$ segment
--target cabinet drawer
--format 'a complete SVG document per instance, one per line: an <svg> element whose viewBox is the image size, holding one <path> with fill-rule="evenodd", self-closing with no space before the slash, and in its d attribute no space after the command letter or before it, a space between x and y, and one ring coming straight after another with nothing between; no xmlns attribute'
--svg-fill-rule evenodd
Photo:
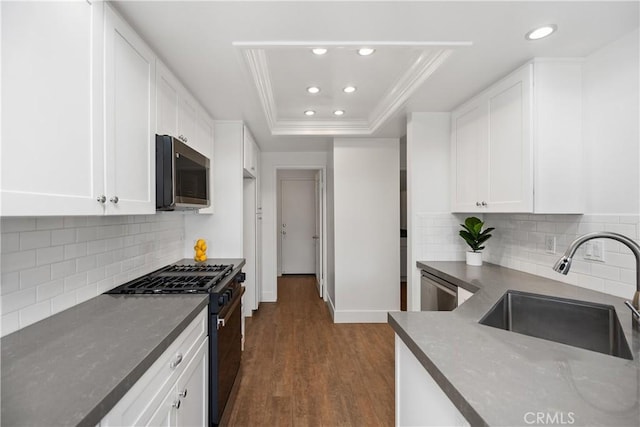
<svg viewBox="0 0 640 427"><path fill-rule="evenodd" d="M207 337L207 324L208 306L191 323L130 389L101 422L101 427L116 426L145 425L161 403L163 399L175 384L178 378L193 358L197 350Z"/></svg>

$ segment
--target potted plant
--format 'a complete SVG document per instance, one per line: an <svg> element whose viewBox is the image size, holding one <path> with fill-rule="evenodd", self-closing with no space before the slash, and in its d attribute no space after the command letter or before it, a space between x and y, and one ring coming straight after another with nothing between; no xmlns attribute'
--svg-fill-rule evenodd
<svg viewBox="0 0 640 427"><path fill-rule="evenodd" d="M466 263L469 265L478 266L482 265L482 255L481 251L486 247L481 245L491 237L490 232L494 230L492 227L482 230L484 223L478 217L469 217L465 219L464 224L459 224L464 228L458 232L473 251L466 251Z"/></svg>

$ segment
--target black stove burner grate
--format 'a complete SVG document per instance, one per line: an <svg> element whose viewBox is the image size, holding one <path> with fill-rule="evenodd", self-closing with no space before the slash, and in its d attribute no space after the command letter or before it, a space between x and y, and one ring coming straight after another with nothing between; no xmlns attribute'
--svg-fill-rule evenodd
<svg viewBox="0 0 640 427"><path fill-rule="evenodd" d="M191 264L187 265L171 265L164 268L156 272L155 274L176 273L188 274L191 273L208 273L225 274L233 268L233 265L223 265L217 264L213 265L203 264Z"/></svg>
<svg viewBox="0 0 640 427"><path fill-rule="evenodd" d="M112 290L108 293L127 294L155 294L178 293L206 293L211 292L215 285L222 281L233 270L233 265L171 265L147 275L131 281Z"/></svg>

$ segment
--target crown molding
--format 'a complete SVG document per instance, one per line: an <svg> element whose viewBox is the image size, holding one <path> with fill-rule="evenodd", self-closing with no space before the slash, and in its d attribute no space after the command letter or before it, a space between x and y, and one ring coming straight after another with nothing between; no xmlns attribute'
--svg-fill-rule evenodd
<svg viewBox="0 0 640 427"><path fill-rule="evenodd" d="M405 74L400 77L393 86L389 89L375 108L369 118L369 123L372 133L376 131L381 125L401 108L408 99L433 73L450 56L453 51L450 49L442 49L435 51L423 51Z"/></svg>
<svg viewBox="0 0 640 427"><path fill-rule="evenodd" d="M234 46L242 50L244 59L252 77L270 130L272 135L299 135L346 136L371 135L375 132L406 103L409 98L446 60L453 52L452 48L470 46L471 42L375 42L371 43L357 42L248 42L233 42ZM358 45L412 47L420 47L424 48L406 72L388 89L367 120L301 120L279 119L265 49L276 47L310 47L319 45L336 46L354 46Z"/></svg>
<svg viewBox="0 0 640 427"><path fill-rule="evenodd" d="M269 128L273 129L277 122L277 109L273 93L272 85L264 49L245 49L244 54L245 60L254 80Z"/></svg>

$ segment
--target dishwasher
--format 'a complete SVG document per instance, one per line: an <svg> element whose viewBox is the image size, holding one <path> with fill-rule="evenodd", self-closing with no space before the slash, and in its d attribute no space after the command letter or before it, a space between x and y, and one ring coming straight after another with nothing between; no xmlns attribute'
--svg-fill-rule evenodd
<svg viewBox="0 0 640 427"><path fill-rule="evenodd" d="M423 270L421 273L421 311L452 311L458 306L458 287Z"/></svg>

